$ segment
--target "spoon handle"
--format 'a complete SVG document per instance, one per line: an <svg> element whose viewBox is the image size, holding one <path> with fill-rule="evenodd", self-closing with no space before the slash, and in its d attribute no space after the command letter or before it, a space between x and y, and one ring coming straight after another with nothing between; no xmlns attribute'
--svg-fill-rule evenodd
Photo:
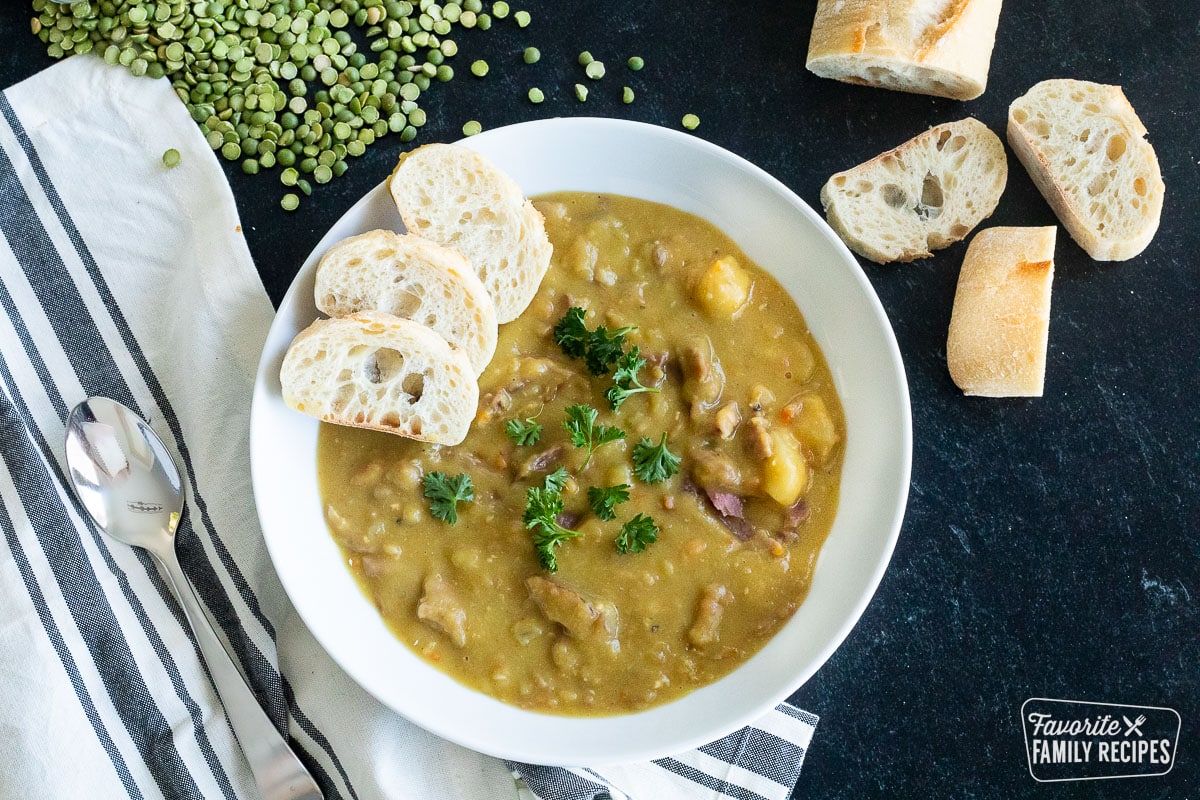
<svg viewBox="0 0 1200 800"><path fill-rule="evenodd" d="M265 713L209 623L189 582L182 571L173 547L151 552L163 568L185 613L207 665L231 726L247 759L263 800L323 800L323 794L311 776Z"/></svg>

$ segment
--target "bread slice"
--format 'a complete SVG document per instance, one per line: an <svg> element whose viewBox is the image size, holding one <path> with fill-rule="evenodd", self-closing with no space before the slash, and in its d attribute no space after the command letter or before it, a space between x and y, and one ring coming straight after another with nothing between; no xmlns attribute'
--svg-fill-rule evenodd
<svg viewBox="0 0 1200 800"><path fill-rule="evenodd" d="M995 397L1043 395L1056 230L1055 226L1030 228L999 227L983 230L973 238L964 257L953 305L946 349L947 363L952 378L965 394Z"/></svg>
<svg viewBox="0 0 1200 800"><path fill-rule="evenodd" d="M935 251L962 239L995 209L1007 182L1007 162L1002 141L983 124L969 117L960 121L939 125L872 160L831 177L820 193L829 223L851 249L878 264L929 257Z"/></svg>
<svg viewBox="0 0 1200 800"><path fill-rule="evenodd" d="M1147 131L1119 87L1063 78L1040 82L1010 105L1007 130L1008 142L1070 235L1094 260L1128 260L1145 250L1158 229L1165 192L1157 157L1146 137Z"/></svg>
<svg viewBox="0 0 1200 800"><path fill-rule="evenodd" d="M285 357L280 373L284 401L292 408L330 423L377 430L437 444L454 445L464 440L478 403L478 385L465 352L451 348L437 333L415 322L376 311L364 311L345 317L317 321L295 337Z"/></svg>
<svg viewBox="0 0 1200 800"><path fill-rule="evenodd" d="M408 230L464 254L494 301L498 323L510 322L521 314L534 297L550 264L551 249L541 214L526 200L517 184L483 156L465 147L432 143L402 154L389 182L390 193Z"/></svg>
<svg viewBox="0 0 1200 800"><path fill-rule="evenodd" d="M965 100L980 96L985 90L1002 0L818 0L805 66L816 75L851 83Z"/></svg>
<svg viewBox="0 0 1200 800"><path fill-rule="evenodd" d="M485 288L461 254L414 235L399 235L389 230L375 230L343 240L327 250L317 267L315 297L317 307L328 316L340 317L366 310L381 311L418 322L438 333L452 346L462 349L467 355L475 375L479 375L490 361L496 347L497 325L494 306Z"/></svg>

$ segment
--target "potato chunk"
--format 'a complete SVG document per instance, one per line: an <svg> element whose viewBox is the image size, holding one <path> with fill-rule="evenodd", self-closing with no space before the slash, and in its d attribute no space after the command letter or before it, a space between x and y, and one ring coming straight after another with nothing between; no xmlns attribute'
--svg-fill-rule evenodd
<svg viewBox="0 0 1200 800"><path fill-rule="evenodd" d="M578 277L589 281L593 279L599 254L599 247L585 236L576 239L568 248L565 263L572 273Z"/></svg>
<svg viewBox="0 0 1200 800"><path fill-rule="evenodd" d="M806 394L790 402L784 409L782 415L801 442L812 454L818 464L823 464L840 438L832 418L822 397L816 394Z"/></svg>
<svg viewBox="0 0 1200 800"><path fill-rule="evenodd" d="M730 317L743 307L749 298L752 282L750 274L740 266L733 256L725 256L714 261L701 277L694 290L694 297L700 305L711 317Z"/></svg>
<svg viewBox="0 0 1200 800"><path fill-rule="evenodd" d="M801 497L808 485L808 468L797 442L787 431L777 429L771 432L772 453L764 462L763 490L768 496L784 507L791 506Z"/></svg>

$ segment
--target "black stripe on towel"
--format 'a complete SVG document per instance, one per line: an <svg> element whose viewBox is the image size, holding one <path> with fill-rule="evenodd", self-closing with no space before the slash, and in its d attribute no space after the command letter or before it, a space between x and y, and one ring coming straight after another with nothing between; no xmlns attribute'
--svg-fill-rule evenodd
<svg viewBox="0 0 1200 800"><path fill-rule="evenodd" d="M203 712L188 691L178 667L137 595L88 518L81 515L92 535L96 546L114 576L171 682L176 694L189 714L197 743L213 776L228 800L236 800L232 784L217 756L204 726ZM26 274L60 260L12 168L6 152L0 146L0 230ZM38 375L51 402L65 424L66 406L6 286L0 280L0 302ZM35 436L43 459L54 470L56 479L65 487L66 479L59 468L55 453L45 441L20 397L20 393L10 373L5 368L4 375L14 402L20 403L31 434ZM137 550L137 558L170 607L180 613L154 564L145 552ZM80 534L74 530L76 541ZM91 322L84 309L84 317Z"/></svg>
<svg viewBox="0 0 1200 800"><path fill-rule="evenodd" d="M669 757L652 762L680 776L690 780L715 792L740 800L767 800L761 795L737 784L733 784Z"/></svg>
<svg viewBox="0 0 1200 800"><path fill-rule="evenodd" d="M45 632L60 660L82 708L94 731L99 742L108 755L115 771L131 800L140 800L143 796L132 776L124 759L108 731L93 701L80 672L46 601L33 570L22 548L4 502L0 498L0 525L32 603L44 628Z"/></svg>
<svg viewBox="0 0 1200 800"><path fill-rule="evenodd" d="M351 798L358 800L358 795L343 766L334 752L332 745L325 735L300 708L289 680L281 675L284 696L299 727L328 755L339 774ZM326 795L327 800L339 800L342 796L322 765L301 748L297 748L299 755L321 785Z"/></svg>
<svg viewBox="0 0 1200 800"><path fill-rule="evenodd" d="M809 712L787 703L783 703L776 707L776 710L815 728L819 722L819 717Z"/></svg>
<svg viewBox="0 0 1200 800"><path fill-rule="evenodd" d="M33 144L4 93L0 91L0 111L15 135L60 223L72 242L94 285L172 433L192 490L192 496L210 541L246 605L267 633L273 644L277 641L275 629L262 610L257 598L215 529L202 496L178 418L83 238L51 180ZM357 795L347 773L327 738L300 709L286 680L261 653L249 637L198 541L186 535L190 530L189 513L181 526L179 544L189 577L197 577L193 584L203 593L205 603L220 622L246 671L257 696L268 701L266 710L286 737L288 705L298 723L328 756L342 779L351 797L357 800ZM327 794L341 795L327 778L322 787ZM101 339L97 337L95 344L113 361ZM78 296L78 289L67 274L67 287ZM67 349L68 357L74 357L80 352ZM324 775L324 770L318 767L313 773ZM303 748L297 743L296 749L303 755ZM308 758L310 769L316 760Z"/></svg>
<svg viewBox="0 0 1200 800"><path fill-rule="evenodd" d="M788 740L754 727L749 727L699 748L700 752L759 774L788 788L794 784L804 755L804 748Z"/></svg>
<svg viewBox="0 0 1200 800"><path fill-rule="evenodd" d="M2 457L31 520L36 520L35 533L75 624L117 712L164 797L201 800L200 792L174 744L173 732L154 701L110 607L45 462L34 449L26 434L33 431L28 411L16 390L4 360L0 360L0 376L8 390L0 393L0 441L5 441Z"/></svg>
<svg viewBox="0 0 1200 800"><path fill-rule="evenodd" d="M607 800L611 796L606 785L589 781L571 771L561 768L516 762L506 761L507 766L518 773L538 797L547 800Z"/></svg>

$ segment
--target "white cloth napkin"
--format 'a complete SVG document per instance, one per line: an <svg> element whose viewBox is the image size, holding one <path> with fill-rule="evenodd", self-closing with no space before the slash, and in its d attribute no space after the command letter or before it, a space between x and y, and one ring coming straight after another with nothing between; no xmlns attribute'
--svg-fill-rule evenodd
<svg viewBox="0 0 1200 800"><path fill-rule="evenodd" d="M795 782L817 718L785 704L752 727L702 749L657 762L593 771L506 764L441 740L379 705L334 665L300 622L276 578L257 525L249 480L248 423L253 376L273 311L252 263L227 183L212 152L165 80L137 78L94 57L73 57L0 94L0 540L0 798L255 798L254 785L177 605L147 555L106 539L80 512L65 483L61 441L66 416L73 404L94 393L113 397L140 412L162 436L188 479L188 513L180 530L180 558L199 595L223 631L277 726L286 730L329 798L505 798L534 790L545 800L603 797L661 800L688 797L785 799ZM160 158L169 147L180 151L182 163L168 170Z"/></svg>

